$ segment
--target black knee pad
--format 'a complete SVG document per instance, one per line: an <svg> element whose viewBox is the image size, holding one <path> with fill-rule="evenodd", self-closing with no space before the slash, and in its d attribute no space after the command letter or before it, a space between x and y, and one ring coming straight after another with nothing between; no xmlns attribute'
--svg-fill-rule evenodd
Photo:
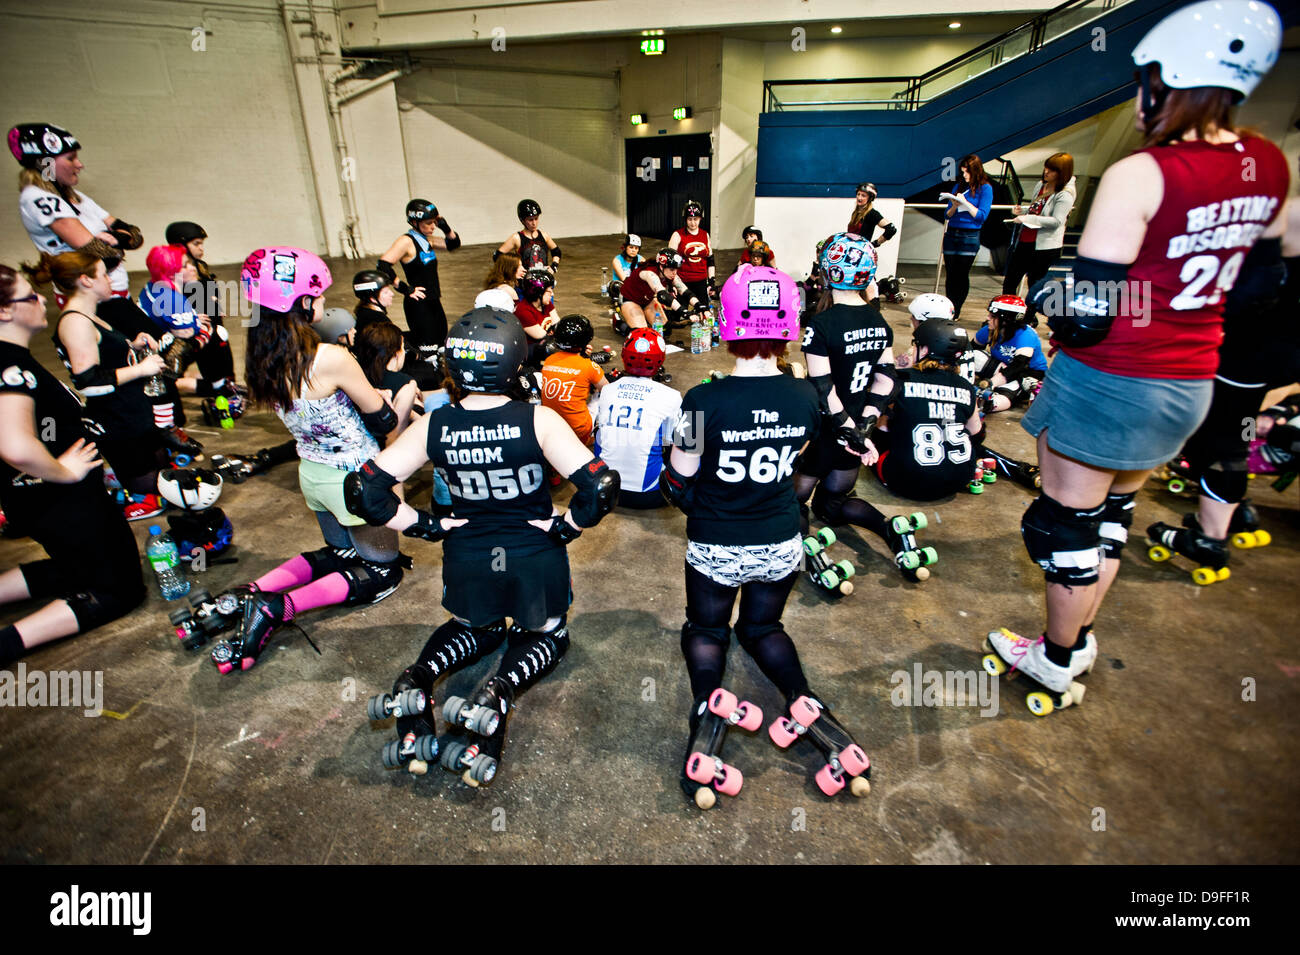
<svg viewBox="0 0 1300 955"><path fill-rule="evenodd" d="M357 565L360 560L355 549L351 547L342 548L328 546L309 552L304 552L300 555L307 561L311 570L313 580L319 579L331 573L345 571Z"/></svg>
<svg viewBox="0 0 1300 955"><path fill-rule="evenodd" d="M404 574L401 559L388 562L379 562L363 560L355 562L341 572L349 584L349 594L345 602L346 606L375 603L389 595L395 591Z"/></svg>
<svg viewBox="0 0 1300 955"><path fill-rule="evenodd" d="M1200 474L1200 486L1203 493L1207 496L1222 503L1237 504L1246 496L1248 485L1248 463L1244 448L1243 453L1211 462Z"/></svg>
<svg viewBox="0 0 1300 955"><path fill-rule="evenodd" d="M1128 538L1128 532L1134 517L1136 492L1122 494L1109 494L1106 499L1099 528L1102 557L1109 559L1119 559L1123 548Z"/></svg>
<svg viewBox="0 0 1300 955"><path fill-rule="evenodd" d="M778 620L774 623L762 624L747 623L738 621L734 627L738 643L745 652L753 655L755 649L765 638L777 633L785 634L782 622Z"/></svg>
<svg viewBox="0 0 1300 955"><path fill-rule="evenodd" d="M65 598L78 623L80 634L127 615L144 601L146 594L143 584L137 588L109 591L88 591L76 593Z"/></svg>
<svg viewBox="0 0 1300 955"><path fill-rule="evenodd" d="M690 644L697 641L704 641L712 643L721 648L724 654L730 648L730 628L726 626L718 627L703 627L687 619L681 630L681 643L683 654L690 660L689 648Z"/></svg>
<svg viewBox="0 0 1300 955"><path fill-rule="evenodd" d="M1036 499L1025 512L1020 526L1028 555L1044 569L1046 582L1075 586L1088 586L1098 582L1101 556L1100 527L1105 504L1089 509L1071 509L1044 494Z"/></svg>
<svg viewBox="0 0 1300 955"><path fill-rule="evenodd" d="M844 493L833 493L827 492L819 486L812 499L812 512L824 523L838 526L847 523L843 513L845 503L853 497L852 492Z"/></svg>

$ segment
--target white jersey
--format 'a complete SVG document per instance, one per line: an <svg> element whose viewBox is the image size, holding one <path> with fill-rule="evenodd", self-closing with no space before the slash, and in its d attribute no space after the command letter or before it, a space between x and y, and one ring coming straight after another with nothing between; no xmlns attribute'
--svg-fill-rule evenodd
<svg viewBox="0 0 1300 955"><path fill-rule="evenodd" d="M93 235L107 231L109 214L89 197L80 192L80 201L74 205L56 193L47 191L36 185L28 185L21 190L19 202L21 221L38 250L54 255L73 250L50 226L58 219L75 218ZM123 263L109 274L111 288L118 293L129 289L127 272Z"/></svg>
<svg viewBox="0 0 1300 955"><path fill-rule="evenodd" d="M500 286L483 291L478 294L474 302L473 308L490 307L513 313L516 303L516 299L512 298L508 289L504 286Z"/></svg>
<svg viewBox="0 0 1300 955"><path fill-rule="evenodd" d="M663 466L661 448L672 443L671 435L683 398L676 390L649 378L625 375L599 391L596 407L596 435L595 452L615 471L619 473L622 488L629 491L644 492L657 490Z"/></svg>

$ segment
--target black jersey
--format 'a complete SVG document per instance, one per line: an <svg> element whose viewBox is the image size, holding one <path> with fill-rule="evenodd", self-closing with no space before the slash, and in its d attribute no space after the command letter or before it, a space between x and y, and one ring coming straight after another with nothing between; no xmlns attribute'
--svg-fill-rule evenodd
<svg viewBox="0 0 1300 955"><path fill-rule="evenodd" d="M95 441L104 431L89 417L77 396L36 360L28 349L9 342L0 341L0 394L22 394L34 399L34 432L52 457L56 458L78 440ZM21 472L0 458L0 501L9 517L18 517L26 510L42 510L51 505L50 496L70 486L49 484L42 479ZM96 467L78 484L102 492L103 472Z"/></svg>
<svg viewBox="0 0 1300 955"><path fill-rule="evenodd" d="M85 402L89 415L103 427L106 437L119 440L151 433L155 430L151 399L143 393L147 378L140 378L124 383L118 384L106 395L86 395ZM135 351L125 337L115 329L106 329L91 321L99 336L98 349L100 367L110 371L136 364L137 359ZM72 370L67 353L57 333L59 327L56 323L54 338L57 353L71 376Z"/></svg>
<svg viewBox="0 0 1300 955"><path fill-rule="evenodd" d="M893 332L878 310L868 305L858 306L836 304L813 316L804 331L802 347L805 354L822 356L829 359L833 385L848 414L856 421L865 407L875 367L884 351L892 346Z"/></svg>
<svg viewBox="0 0 1300 955"><path fill-rule="evenodd" d="M410 261L402 263L407 283L412 289L422 286L425 290L425 298L431 300L440 298L440 284L437 261L437 252L430 240L417 230L412 229L407 232L415 247L415 255Z"/></svg>
<svg viewBox="0 0 1300 955"><path fill-rule="evenodd" d="M529 269L540 267L548 267L550 260L550 251L540 229L536 237L529 237L522 229L518 234L520 245L518 255L524 268Z"/></svg>
<svg viewBox="0 0 1300 955"><path fill-rule="evenodd" d="M684 397L673 439L679 449L703 456L694 489L696 503L687 525L688 538L693 542L737 546L776 543L800 534L800 518L792 477L800 449L816 435L820 417L816 391L809 382L784 375L753 377L735 375L693 387Z"/></svg>
<svg viewBox="0 0 1300 955"><path fill-rule="evenodd" d="M480 550L485 544L498 544L512 549L553 546L545 533L526 522L551 518L553 505L544 477L546 462L535 433L535 407L527 402L512 401L498 407L472 411L454 403L439 408L429 414L427 450L431 462L450 490L455 517L469 521L446 538L448 555L463 545Z"/></svg>
<svg viewBox="0 0 1300 955"><path fill-rule="evenodd" d="M974 454L969 435L965 427L976 408L976 389L961 376L942 369L922 371L908 369L899 371L899 385L889 412L890 455L894 467L906 467L910 483L915 483L917 492L951 488L940 493L950 493L970 478L974 468ZM908 486L894 487L895 480L890 487L904 495L908 494ZM918 498L928 499L931 494L918 492Z"/></svg>
<svg viewBox="0 0 1300 955"><path fill-rule="evenodd" d="M846 229L847 232L858 234L869 240L872 240L876 229L884 218L881 212L873 208L864 217L862 223L855 226L852 216Z"/></svg>

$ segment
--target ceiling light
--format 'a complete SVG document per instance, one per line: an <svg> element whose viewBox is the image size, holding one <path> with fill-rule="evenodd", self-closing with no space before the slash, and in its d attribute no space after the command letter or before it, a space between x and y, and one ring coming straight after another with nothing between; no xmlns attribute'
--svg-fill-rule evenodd
<svg viewBox="0 0 1300 955"><path fill-rule="evenodd" d="M842 27L838 26L834 26L829 29L832 34L838 34L842 32Z"/></svg>
<svg viewBox="0 0 1300 955"><path fill-rule="evenodd" d="M953 21L948 24L949 29L957 29L961 27L961 23L957 21Z"/></svg>

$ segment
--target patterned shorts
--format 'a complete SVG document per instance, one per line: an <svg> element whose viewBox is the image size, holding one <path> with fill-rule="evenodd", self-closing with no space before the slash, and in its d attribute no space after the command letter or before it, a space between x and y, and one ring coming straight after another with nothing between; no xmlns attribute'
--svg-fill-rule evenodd
<svg viewBox="0 0 1300 955"><path fill-rule="evenodd" d="M686 558L688 564L706 577L724 586L735 587L754 582L771 582L783 579L801 566L803 554L801 536L795 536L788 540L770 544L736 546L698 543L689 540Z"/></svg>

